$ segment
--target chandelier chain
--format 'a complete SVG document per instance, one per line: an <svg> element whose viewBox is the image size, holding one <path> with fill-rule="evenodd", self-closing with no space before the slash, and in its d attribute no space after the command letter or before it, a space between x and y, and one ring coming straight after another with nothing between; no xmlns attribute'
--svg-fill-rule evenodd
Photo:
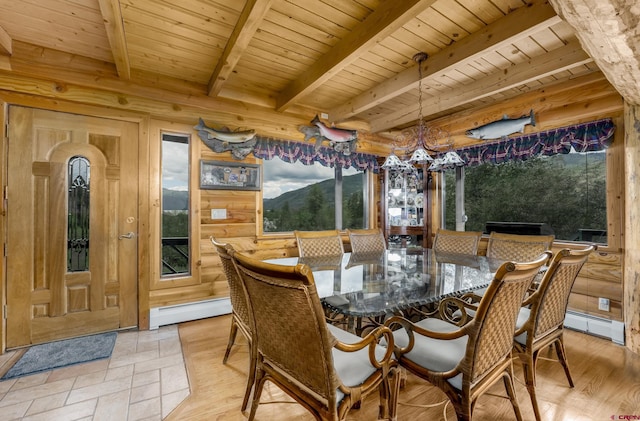
<svg viewBox="0 0 640 421"><path fill-rule="evenodd" d="M391 153L384 162L381 168L405 172L416 172L416 163L431 172L440 171L464 164L464 162L453 149L453 142L448 132L441 129L426 128L423 113L423 89L422 84L423 80L422 67L423 62L428 58L428 53L420 52L413 56L413 60L417 63L419 72L418 87L418 124L409 129L404 130L395 137ZM410 158L403 161L395 154L395 149L402 149L406 154L413 149ZM444 153L441 147L446 147L451 150ZM435 160L430 154L436 155ZM445 140L441 144L440 140Z"/></svg>

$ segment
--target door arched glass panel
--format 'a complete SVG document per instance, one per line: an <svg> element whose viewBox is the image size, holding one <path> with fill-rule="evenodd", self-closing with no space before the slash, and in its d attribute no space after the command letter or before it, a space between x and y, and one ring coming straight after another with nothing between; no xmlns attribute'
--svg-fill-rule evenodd
<svg viewBox="0 0 640 421"><path fill-rule="evenodd" d="M74 156L69 160L68 167L68 209L67 232L67 272L87 271L89 268L89 244L90 212L90 162L86 157L80 156Z"/></svg>

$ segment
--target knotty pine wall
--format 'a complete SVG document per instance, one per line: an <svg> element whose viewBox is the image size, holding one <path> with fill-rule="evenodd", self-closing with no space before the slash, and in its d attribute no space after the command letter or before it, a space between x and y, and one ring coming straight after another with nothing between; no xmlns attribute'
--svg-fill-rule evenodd
<svg viewBox="0 0 640 421"><path fill-rule="evenodd" d="M206 122L255 128L258 133L299 141L304 137L296 130L299 124L308 124L308 120L284 115L280 121L273 122L274 115L250 107L239 112L237 107L227 114L219 110L212 111L199 107L179 107L153 99L136 98L128 101L114 101L109 98L114 95L86 87L62 90L51 89L49 82L27 78L13 78L10 85L0 86L0 101L56 110L134 120L140 122L142 142L148 150L141 152L141 178L148 182L141 191L140 206L141 223L139 234L139 326L147 329L149 308L229 296L226 281L220 263L209 240L209 235L231 243L238 249L250 252L261 258L296 255L296 246L292 234L261 235L262 194L252 191L200 190L198 181L199 159L233 161L229 153L216 154L203 145L192 128L201 116ZM533 130L538 131L608 117L614 118L617 127L614 145L607 151L608 163L609 244L595 252L580 275L571 297L570 307L575 310L622 321L624 206L625 197L623 100L601 74L590 74L544 90L533 91L501 103L443 117L428 124L450 130L458 147L475 142L463 134L466 129L500 119L504 113L511 116L520 115L533 107L538 124ZM179 280L161 281L159 277L159 216L159 196L160 192L159 153L161 130L191 133L194 143L191 171L195 247L193 276ZM380 144L378 137L362 132L359 151L383 155L388 153L389 145ZM611 312L604 313L597 310L597 297L608 297L611 301ZM212 220L209 216L212 208L226 208L227 220ZM439 203L433 200L433 224L439 224ZM259 124L268 118L271 122L264 134ZM377 196L371 203L377 203L381 191L373 178ZM371 221L378 221L375 207L370 209ZM260 164L260 160L250 157L244 162ZM2 158L2 170L6 172L6 158ZM4 281L0 287L0 297L4 292Z"/></svg>

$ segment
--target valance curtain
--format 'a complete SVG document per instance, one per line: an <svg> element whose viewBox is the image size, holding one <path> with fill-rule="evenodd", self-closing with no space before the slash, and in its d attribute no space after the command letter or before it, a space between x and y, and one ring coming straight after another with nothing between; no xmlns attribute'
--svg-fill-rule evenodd
<svg viewBox="0 0 640 421"><path fill-rule="evenodd" d="M479 165L485 163L492 163L497 164L510 161L524 160L538 156L548 156L558 154L567 154L573 150L579 152L599 151L608 147L612 140L615 129L612 119L603 119L595 121L520 136L490 143L485 143L456 150L467 166Z"/></svg>
<svg viewBox="0 0 640 421"><path fill-rule="evenodd" d="M315 144L309 144L257 136L257 142L254 148L253 153L255 157L268 160L278 157L284 161L290 163L298 161L305 165L312 165L315 161L324 166L331 167L338 165L343 168L349 168L353 167L361 171L370 170L376 173L380 170L375 156L361 153L353 153L346 155L324 146L320 146L316 152Z"/></svg>

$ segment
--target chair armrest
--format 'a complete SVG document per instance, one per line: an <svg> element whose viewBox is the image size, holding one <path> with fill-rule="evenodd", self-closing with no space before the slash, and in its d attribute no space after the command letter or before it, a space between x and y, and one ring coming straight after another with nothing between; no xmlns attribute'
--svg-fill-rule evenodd
<svg viewBox="0 0 640 421"><path fill-rule="evenodd" d="M476 297L481 298L481 297L474 295L468 295L466 299L455 297L448 297L444 299L439 303L438 310L441 319L451 323L457 326L465 326L472 318L466 310L477 311L478 305L477 306L478 301L473 301Z"/></svg>
<svg viewBox="0 0 640 421"><path fill-rule="evenodd" d="M400 316L393 316L385 321L384 325L390 328L395 325L400 325L406 330L409 340L407 347L403 348L396 347L395 351L397 356L408 352L413 348L415 341L415 334L435 339L446 340L456 339L468 335L468 325L454 331L448 332L439 332L430 330L423 328Z"/></svg>
<svg viewBox="0 0 640 421"><path fill-rule="evenodd" d="M456 297L466 302L471 303L478 303L481 301L482 297L481 295L478 295L473 292L470 292L463 294L459 297Z"/></svg>
<svg viewBox="0 0 640 421"><path fill-rule="evenodd" d="M368 347L369 360L374 367L379 368L384 366L388 366L393 355L394 345L394 340L392 331L387 326L378 326L358 342L352 343L345 343L338 340L334 345L335 348L343 352L355 352ZM376 356L376 350L382 337L384 337L386 344L385 352L382 358L379 361Z"/></svg>

